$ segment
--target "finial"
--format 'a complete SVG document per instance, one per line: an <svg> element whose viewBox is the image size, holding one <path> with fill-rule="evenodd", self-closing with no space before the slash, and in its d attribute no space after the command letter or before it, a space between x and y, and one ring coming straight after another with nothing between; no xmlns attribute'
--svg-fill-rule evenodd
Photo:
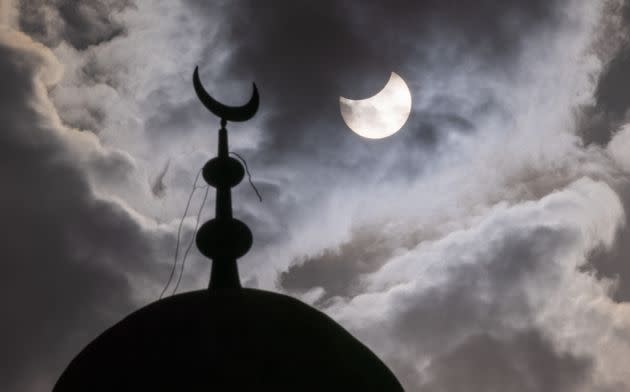
<svg viewBox="0 0 630 392"><path fill-rule="evenodd" d="M200 100L209 111L221 118L221 127L219 131L218 156L208 161L202 171L205 181L216 189L216 205L215 218L203 224L198 231L196 238L196 244L201 253L212 260L212 268L209 289L237 289L241 287L236 260L246 254L251 247L253 240L251 231L246 224L232 217L231 188L239 184L244 176L244 169L239 161L229 156L227 125L227 121L245 121L253 117L259 106L259 97L255 83L252 96L245 105L234 107L225 105L217 101L208 94L199 79L197 66L193 75L193 82L196 93Z"/></svg>
<svg viewBox="0 0 630 392"><path fill-rule="evenodd" d="M250 100L245 104L241 106L230 106L222 104L209 95L203 86L199 78L198 71L198 67L195 67L193 75L193 83L197 96L206 108L215 115L222 119L222 128L227 121L238 122L246 121L252 118L257 111L259 104L259 97L256 85L257 84L253 83L253 91Z"/></svg>

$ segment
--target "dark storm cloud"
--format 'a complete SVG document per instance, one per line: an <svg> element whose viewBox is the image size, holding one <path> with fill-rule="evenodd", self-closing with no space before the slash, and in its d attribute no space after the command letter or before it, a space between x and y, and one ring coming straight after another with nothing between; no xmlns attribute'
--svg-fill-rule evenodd
<svg viewBox="0 0 630 392"><path fill-rule="evenodd" d="M586 144L592 143L604 146L609 142L616 131L629 119L627 111L630 107L630 92L625 83L630 77L630 45L624 45L606 67L599 79L596 91L594 105L584 107L578 117L580 124L579 133Z"/></svg>
<svg viewBox="0 0 630 392"><path fill-rule="evenodd" d="M500 235L486 233L490 239L486 249L479 251L471 243L469 255L459 255L455 257L468 257L479 260L479 263L462 263L448 267L448 282L426 291L407 306L395 319L395 335L404 342L413 342L414 349L435 353L475 331L504 331L512 329L511 325L531 322L536 311L529 302L527 291L527 281L535 276L549 276L551 272L547 263L572 244L574 234L563 230L547 228L542 226L528 230L518 225L515 227L500 229Z"/></svg>
<svg viewBox="0 0 630 392"><path fill-rule="evenodd" d="M603 72L599 75L594 98L594 104L583 107L580 113L578 113L579 125L578 132L586 144L594 143L600 145L606 145L621 125L629 119L627 111L630 107L630 90L626 88L626 82L630 77L630 1L623 0L618 7L614 7L607 11L620 19L619 26L615 26L615 30L600 39L599 45L605 48L612 45L612 53L598 53L606 64Z"/></svg>
<svg viewBox="0 0 630 392"><path fill-rule="evenodd" d="M470 391L503 392L526 392L535 391L558 392L573 392L587 380L592 363L589 359L577 357L570 354L557 352L549 341L537 331L525 331L509 337L495 337L485 334L471 336L453 350L435 359L427 370L431 377L431 381L421 386L421 390L429 392L466 392Z"/></svg>
<svg viewBox="0 0 630 392"><path fill-rule="evenodd" d="M620 17L620 29L614 33L622 36L620 44L615 47L612 54L608 54L608 58L602 58L606 63L603 71L598 79L594 99L594 104L582 108L578 115L579 125L578 132L585 144L607 145L624 124L630 120L630 90L627 83L630 77L630 1L622 1L620 6L610 10ZM614 300L625 302L630 301L630 265L628 261L630 257L630 225L627 224L619 230L614 246L610 249L597 249L590 255L588 264L584 266L585 270L594 271L599 277L613 279L617 282L616 289L611 292ZM617 188L623 202L625 211L630 211L630 186L625 179L620 179Z"/></svg>
<svg viewBox="0 0 630 392"><path fill-rule="evenodd" d="M125 27L117 21L114 15L123 9L133 4L133 0L108 0L104 1L98 0L79 1L69 0L55 0L43 2L38 0L21 0L20 5L20 24L21 30L30 35L35 39L52 48L62 42L66 42L80 50L112 39L117 36L125 33Z"/></svg>
<svg viewBox="0 0 630 392"><path fill-rule="evenodd" d="M589 256L587 264L583 266L584 271L593 271L598 277L612 279L616 281L615 289L611 291L611 295L614 300L621 302L630 302L630 261L630 228L627 222L625 225L618 230L615 242L610 249L603 247L595 249ZM630 183L624 182L618 185L618 189L627 217L630 210Z"/></svg>
<svg viewBox="0 0 630 392"><path fill-rule="evenodd" d="M279 283L285 290L296 292L304 292L319 287L325 290L322 301L335 296L351 297L361 292L360 282L361 276L377 271L392 255L392 244L384 240L381 233L376 230L363 233L356 233L350 241L341 245L338 249L327 249L317 256L294 262L287 271L280 274Z"/></svg>
<svg viewBox="0 0 630 392"><path fill-rule="evenodd" d="M0 307L6 312L0 330L0 345L5 353L0 359L0 389L8 391L46 389L83 345L133 306L127 275L144 271L155 251L148 232L119 205L96 199L85 176L77 165L63 138L72 136L69 130L55 128L54 112L46 111L40 76L56 66L47 62L49 54L19 34L9 35L0 42L0 73L5 77L0 95L0 115L3 125L0 135L0 177L5 185L0 193L0 211L3 239L0 244L4 270L0 294ZM13 41L21 42L24 46L6 45ZM95 160L107 161L106 155Z"/></svg>
<svg viewBox="0 0 630 392"><path fill-rule="evenodd" d="M345 242L335 249L325 249L318 255L297 260L292 263L288 270L281 273L278 282L282 288L291 292L304 292L319 287L323 288L325 292L320 300L325 301L335 296L352 297L362 292L364 288L361 281L366 276L376 271L389 261L397 250L413 248L423 241L433 240L438 237L437 233L429 229L410 231L394 238L381 227L377 225L357 228L353 233L349 241Z"/></svg>
<svg viewBox="0 0 630 392"><path fill-rule="evenodd" d="M512 0L499 2L491 1L464 2L446 1L372 1L350 2L323 1L313 2L276 1L272 3L249 1L234 2L227 6L228 17L217 40L232 43L230 60L221 78L228 77L238 80L256 79L263 93L263 104L270 114L264 129L268 150L315 158L323 149L343 151L358 147L355 138L350 135L339 120L338 95L359 99L372 95L384 85L391 71L397 71L410 85L416 85L424 67L432 63L436 52L450 52L445 68L467 62L471 57L480 60L484 67L506 71L505 65L513 62L526 35L556 21L554 2L540 0L525 2ZM382 141L378 147L370 146L363 147L383 151L410 141L417 145L434 143L436 137L435 130L454 120L468 130L469 122L452 107L448 111L438 110L432 117L414 116L399 139ZM207 2L190 1L209 15L217 11ZM208 42L207 57L217 56L215 41Z"/></svg>

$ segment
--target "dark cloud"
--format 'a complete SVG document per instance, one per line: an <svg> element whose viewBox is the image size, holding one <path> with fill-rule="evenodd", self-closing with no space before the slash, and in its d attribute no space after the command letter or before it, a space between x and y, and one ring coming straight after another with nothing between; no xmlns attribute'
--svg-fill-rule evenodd
<svg viewBox="0 0 630 392"><path fill-rule="evenodd" d="M624 0L617 6L607 11L615 17L621 18L619 24L613 31L605 30L598 42L599 46L593 49L605 64L604 70L598 77L593 104L584 106L578 113L578 133L586 144L606 145L621 125L629 119L627 111L630 107L630 92L625 86L630 74L630 1ZM612 48L607 50L601 50L601 48Z"/></svg>
<svg viewBox="0 0 630 392"><path fill-rule="evenodd" d="M585 144L595 144L603 146L607 145L616 131L629 119L627 111L630 107L630 91L625 87L625 82L630 76L630 45L623 47L607 65L605 70L599 78L596 91L594 105L583 107L578 115L579 125L578 131Z"/></svg>
<svg viewBox="0 0 630 392"><path fill-rule="evenodd" d="M630 1L624 1L610 11L620 18L620 27L614 34L608 33L614 38L609 41L620 41L616 46L614 42L608 44L613 46L612 53L604 53L602 60L606 62L605 67L598 79L594 97L594 104L582 108L578 115L578 132L584 143L605 146L609 144L614 136L629 119L630 91L627 87L627 82L630 78L630 23ZM612 279L616 281L616 287L610 294L615 301L624 302L630 301L630 235L630 226L627 222L618 232L616 240L611 249L601 247L592 251L583 270L593 272L600 278ZM630 210L630 186L623 175L618 174L618 183L616 187L624 206L627 217Z"/></svg>
<svg viewBox="0 0 630 392"><path fill-rule="evenodd" d="M593 272L600 278L612 279L616 281L615 289L611 291L611 296L615 301L622 302L630 302L630 228L627 222L625 225L618 230L615 241L611 248L601 247L596 248L589 254L587 263L583 266L583 270ZM617 186L627 215L630 210L630 183L624 182Z"/></svg>
<svg viewBox="0 0 630 392"><path fill-rule="evenodd" d="M468 119L462 118L456 107L446 107L438 102L412 118L399 138L359 146L340 120L337 97L341 95L353 99L360 99L372 95L384 86L391 71L397 71L412 87L421 84L419 77L437 67L436 56L440 57L440 68L456 67L473 59L480 61L482 67L507 72L526 37L557 20L554 2L544 1L479 1L472 3L449 1L404 1L398 0L385 3L376 1L348 2L325 1L304 3L277 0L272 5L253 1L235 2L223 9L228 15L216 40L207 43L206 56L211 59L219 54L215 42L229 42L231 55L221 77L237 80L256 80L264 93L263 108L269 111L265 127L266 144L261 153L281 153L304 159L323 159L330 151L339 152L360 148L370 150L377 154L412 143L415 147L435 144L437 128L452 127L467 130L471 128ZM207 2L188 1L209 15L218 11ZM480 108L485 104L483 98L478 104ZM242 94L247 95L244 84Z"/></svg>
<svg viewBox="0 0 630 392"><path fill-rule="evenodd" d="M22 0L20 4L20 26L22 30L37 40L51 47L57 46L60 42L66 42L78 49L82 50L91 45L96 45L110 40L125 33L125 26L115 19L115 15L125 8L133 4L133 0L110 0L102 1L94 0L88 1L56 0L43 2L38 0Z"/></svg>
<svg viewBox="0 0 630 392"><path fill-rule="evenodd" d="M549 341L537 331L524 331L508 337L497 337L487 334L473 335L451 351L435 359L427 370L431 380L418 389L429 392L462 392L467 391L502 392L528 392L535 391L558 392L575 392L590 376L592 362L587 358L578 357L568 353L558 353Z"/></svg>
<svg viewBox="0 0 630 392"><path fill-rule="evenodd" d="M164 168L160 171L152 182L151 186L151 190L154 196L159 197L163 197L166 191L166 187L164 183L164 178L168 171L170 164L170 160L168 160L164 166Z"/></svg>
<svg viewBox="0 0 630 392"><path fill-rule="evenodd" d="M372 225L363 227L355 228L349 240L332 249L325 249L317 255L296 260L292 262L288 270L280 274L278 283L282 288L291 292L301 293L319 287L326 291L320 300L324 302L332 297L340 296L350 298L360 293L364 290L362 279L378 270L391 259L395 252L404 249L413 249L424 241L430 241L439 238L437 231L430 228L410 229L406 232L397 234L395 238L381 225Z"/></svg>
<svg viewBox="0 0 630 392"><path fill-rule="evenodd" d="M341 245L338 249L326 249L320 255L302 260L297 260L289 267L288 271L282 272L279 278L279 284L283 289L293 292L304 292L321 286L325 291L322 301L336 296L351 297L361 292L361 279L364 275L377 271L392 255L392 244L377 229L373 228L362 233L356 233L350 241Z"/></svg>
<svg viewBox="0 0 630 392"><path fill-rule="evenodd" d="M518 226L507 228L488 242L487 249L480 251L474 249L475 245L470 244L470 254L455 256L478 259L479 263L465 263L448 267L448 283L430 289L414 300L409 302L404 311L400 312L395 322L395 336L403 342L414 342L413 346L420 354L424 351L434 353L463 337L476 331L509 331L513 323L530 323L536 311L530 303L527 295L528 281L534 277L549 276L552 272L549 261L572 244L573 236L570 232L548 228L543 225L529 230Z"/></svg>
<svg viewBox="0 0 630 392"><path fill-rule="evenodd" d="M71 131L56 128L53 112L42 110L46 98L42 96L40 75L55 65L46 63L43 49L15 33L9 39L22 39L29 47L19 48L0 43L0 71L6 78L0 93L2 127L0 149L0 177L5 185L0 193L1 230L3 239L0 244L4 270L0 294L0 305L6 316L0 328L0 344L6 354L0 357L0 390L46 390L77 351L98 333L133 307L128 274L145 273L155 254L155 247L148 232L119 205L95 198L86 177L74 161L64 138L72 138Z"/></svg>

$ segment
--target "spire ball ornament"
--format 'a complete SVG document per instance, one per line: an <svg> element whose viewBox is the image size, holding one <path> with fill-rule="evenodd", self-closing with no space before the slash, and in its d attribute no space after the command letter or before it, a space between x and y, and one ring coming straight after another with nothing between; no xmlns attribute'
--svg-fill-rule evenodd
<svg viewBox="0 0 630 392"><path fill-rule="evenodd" d="M221 118L221 127L219 131L218 155L207 162L203 169L203 177L208 184L216 189L216 209L215 218L203 224L198 231L196 238L196 244L201 253L212 260L212 267L209 289L237 289L241 288L236 259L245 255L252 246L253 238L251 231L246 224L232 217L231 188L239 184L244 176L244 169L239 161L229 156L227 121L245 121L253 117L258 110L259 102L259 95L255 84L253 84L253 94L247 103L241 106L228 106L219 102L207 93L199 78L197 66L193 73L193 85L199 99L209 111Z"/></svg>

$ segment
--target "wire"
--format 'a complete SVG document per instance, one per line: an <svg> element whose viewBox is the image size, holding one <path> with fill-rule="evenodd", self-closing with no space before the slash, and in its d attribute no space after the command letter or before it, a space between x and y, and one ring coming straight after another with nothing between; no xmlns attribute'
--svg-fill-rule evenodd
<svg viewBox="0 0 630 392"><path fill-rule="evenodd" d="M182 279L185 268L185 262L190 251L198 230L201 215L206 202L209 190L209 186L197 186L198 180L202 170L201 168L197 174L182 217L179 224L175 251L173 263L169 277L169 278L158 299L162 299L173 279L177 265L177 261L179 253L179 248L181 241L181 233L184 221L189 210L193 195L197 189L204 188L206 189L203 199L197 214L195 229L183 257L178 278L171 295L174 295L179 287ZM231 151L230 153L238 158L244 165L248 178L249 183L255 192L260 202L263 201L262 197L253 182L247 163L243 157L237 153Z"/></svg>
<svg viewBox="0 0 630 392"><path fill-rule="evenodd" d="M169 277L169 278L160 295L158 299L162 299L165 293L172 281L176 268L179 249L181 238L181 232L184 220L187 214L193 196L197 188L197 183L202 170L200 169L197 174L186 205L185 210L179 224L175 251L173 263Z"/></svg>
<svg viewBox="0 0 630 392"><path fill-rule="evenodd" d="M198 230L201 215L207 199L209 191L209 186L206 186L204 197L198 211L196 219L196 224L195 229L191 238L188 246L184 254L182 262L180 269L180 273L175 287L172 292L172 296L175 294L181 282L182 277L184 272L186 260L189 253L191 249Z"/></svg>
<svg viewBox="0 0 630 392"><path fill-rule="evenodd" d="M248 166L244 158L236 152L230 151L231 152L229 153L234 155L243 162L246 172L248 176L248 180L251 186L254 190L261 203L263 200L259 192L256 187L252 181L250 172L248 168Z"/></svg>

